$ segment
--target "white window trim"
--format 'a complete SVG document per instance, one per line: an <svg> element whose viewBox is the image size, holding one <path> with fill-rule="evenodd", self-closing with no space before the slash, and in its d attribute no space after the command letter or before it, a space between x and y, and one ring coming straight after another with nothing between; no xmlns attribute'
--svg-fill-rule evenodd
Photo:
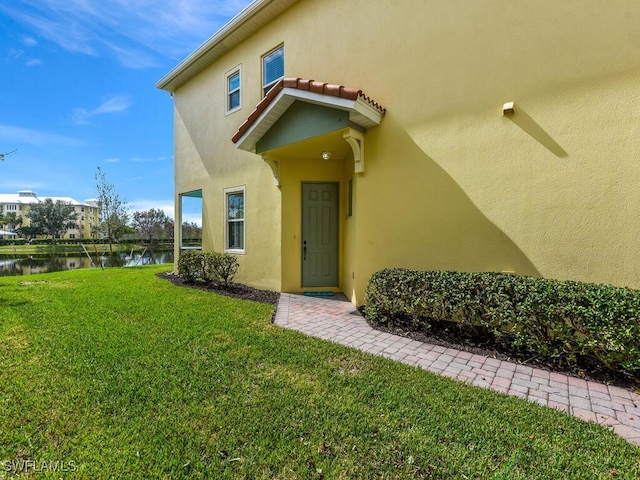
<svg viewBox="0 0 640 480"><path fill-rule="evenodd" d="M232 69L225 73L225 115L228 115L240 110L241 110L242 106L242 73L241 64ZM230 94L232 93L229 89L229 78L236 74L236 72L239 76L240 84L238 88L239 96L239 105L233 109L229 109L229 102Z"/></svg>
<svg viewBox="0 0 640 480"><path fill-rule="evenodd" d="M224 251L228 253L241 254L246 254L246 242L247 244L246 229L247 206L246 197L246 188L245 184L240 186L232 187L224 189L224 216L223 214L224 222ZM243 228L243 236L244 244L242 249L236 249L228 248L228 238L229 233L228 228L229 223L228 214L228 195L234 193L242 193L243 197L244 207Z"/></svg>
<svg viewBox="0 0 640 480"><path fill-rule="evenodd" d="M284 43L283 43L270 50L261 56L261 97L265 97L270 89L281 79L284 78L284 75L278 78L273 80L269 84L264 84L264 66L265 58L280 49L283 49L283 56L284 54Z"/></svg>

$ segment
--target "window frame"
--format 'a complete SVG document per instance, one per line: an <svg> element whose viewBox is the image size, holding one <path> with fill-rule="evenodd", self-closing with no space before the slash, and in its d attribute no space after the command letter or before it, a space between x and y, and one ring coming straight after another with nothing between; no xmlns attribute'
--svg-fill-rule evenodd
<svg viewBox="0 0 640 480"><path fill-rule="evenodd" d="M284 42L261 56L261 85L262 97L265 97L268 93L273 87L280 79L284 78ZM282 50L283 68L283 73L280 77L273 79L269 82L265 84L266 65L265 63L268 57L279 51Z"/></svg>
<svg viewBox="0 0 640 480"><path fill-rule="evenodd" d="M246 185L241 185L224 189L224 251L228 253L241 254L246 254L246 248ZM242 193L243 203L243 215L242 219L237 219L229 220L229 206L228 201L229 195ZM229 245L229 227L230 223L235 223L238 222L242 222L242 244L241 248L231 248Z"/></svg>
<svg viewBox="0 0 640 480"><path fill-rule="evenodd" d="M242 108L242 76L241 65L237 65L237 66L225 73L225 115L228 115L237 111ZM236 75L238 75L238 87L232 91L230 88L230 79ZM230 108L231 100L231 94L238 92L238 105L234 107Z"/></svg>

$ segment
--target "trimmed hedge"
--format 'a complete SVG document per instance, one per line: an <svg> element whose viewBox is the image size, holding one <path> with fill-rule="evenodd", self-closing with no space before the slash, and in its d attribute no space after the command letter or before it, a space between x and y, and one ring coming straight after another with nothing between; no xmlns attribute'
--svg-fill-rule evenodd
<svg viewBox="0 0 640 480"><path fill-rule="evenodd" d="M183 277L185 281L193 283L198 281L206 283L210 283L215 282L220 283L227 287L232 283L239 268L239 264L236 256L228 253L210 252L205 252L197 250L188 250L181 253L178 260L178 274Z"/></svg>
<svg viewBox="0 0 640 480"><path fill-rule="evenodd" d="M428 330L433 322L454 321L479 331L488 332L514 347L530 350L546 358L567 360L573 364L579 364L584 358L594 361L608 369L634 375L640 374L640 291L612 286L518 276L498 273L472 273L386 269L374 274L368 283L365 294L365 313L370 322L420 331Z"/></svg>

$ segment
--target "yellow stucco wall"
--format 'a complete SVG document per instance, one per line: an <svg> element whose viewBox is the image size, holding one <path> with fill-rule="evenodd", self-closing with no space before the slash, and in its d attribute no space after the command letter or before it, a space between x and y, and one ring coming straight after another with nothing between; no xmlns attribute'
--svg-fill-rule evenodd
<svg viewBox="0 0 640 480"><path fill-rule="evenodd" d="M301 188L303 182L338 182L340 186L339 195L340 199L339 216L339 232L344 232L344 201L343 182L344 169L342 160L325 161L316 159L299 159L282 161L281 172L282 210L282 290L288 292L302 292L301 278L302 258L301 233L302 205ZM341 262L339 268L342 264L343 254L343 235L340 235L339 249ZM332 290L326 288L318 289L305 287L304 291L323 290ZM342 285L337 286L340 290Z"/></svg>
<svg viewBox="0 0 640 480"><path fill-rule="evenodd" d="M78 239L87 238L92 238L92 227L97 225L99 222L99 212L98 208L90 206L80 207L82 206L74 206L75 213L77 214L77 222L81 228L67 230L62 237L64 239L68 239L72 238L71 235ZM30 204L23 204L19 206L19 210L11 211L16 213L18 217L21 221L20 225L25 227L30 226L30 219L28 215ZM46 238L46 235L40 235L39 238Z"/></svg>
<svg viewBox="0 0 640 480"><path fill-rule="evenodd" d="M237 150L230 139L238 126L259 100L259 86L255 88L253 96L249 88L243 88L243 109L225 116L225 72L242 63L243 73L243 85L249 75L259 76L259 53L258 58L258 74L242 61L246 54L242 50L229 56L228 61L220 61L178 90L174 96L175 150L175 197L177 206L180 194L202 189L203 240L203 250L225 251L225 237L224 189L240 186L245 187L245 203L246 253L238 256L240 267L236 280L256 287L277 290L281 290L280 241L280 192L274 185L274 178L270 167L258 156ZM176 236L180 224L176 221ZM176 254L179 248L176 244Z"/></svg>
<svg viewBox="0 0 640 480"><path fill-rule="evenodd" d="M341 201L341 289L359 305L368 277L379 268L395 266L430 269L513 271L523 274L617 284L640 288L640 175L636 158L639 154L640 44L640 4L636 1L474 1L404 0L400 2L353 0L302 0L176 92L176 193L203 188L205 212L205 248L219 248L223 241L222 188L245 184L247 188L247 243L239 281L296 292L300 261L299 242L300 209L299 190L300 181L340 180L343 200L352 162L282 161L282 189L274 188L272 171L259 156L237 150L229 139L260 99L260 56L280 43L285 43L285 76L307 78L359 88L388 109L381 126L370 129L365 138L365 173L354 175L354 216L347 220ZM242 63L242 110L225 117L224 73ZM515 115L502 116L502 104L515 100Z"/></svg>

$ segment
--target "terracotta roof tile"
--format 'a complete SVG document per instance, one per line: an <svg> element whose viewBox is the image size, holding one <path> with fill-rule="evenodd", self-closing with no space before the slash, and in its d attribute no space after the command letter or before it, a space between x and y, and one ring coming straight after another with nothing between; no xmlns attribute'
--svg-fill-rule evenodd
<svg viewBox="0 0 640 480"><path fill-rule="evenodd" d="M360 98L382 113L386 114L386 109L366 95L360 90L349 88L339 85L320 82L313 80L297 78L283 78L276 83L262 100L258 103L245 122L242 123L232 138L233 143L237 143L280 92L284 88L293 88L354 101Z"/></svg>

